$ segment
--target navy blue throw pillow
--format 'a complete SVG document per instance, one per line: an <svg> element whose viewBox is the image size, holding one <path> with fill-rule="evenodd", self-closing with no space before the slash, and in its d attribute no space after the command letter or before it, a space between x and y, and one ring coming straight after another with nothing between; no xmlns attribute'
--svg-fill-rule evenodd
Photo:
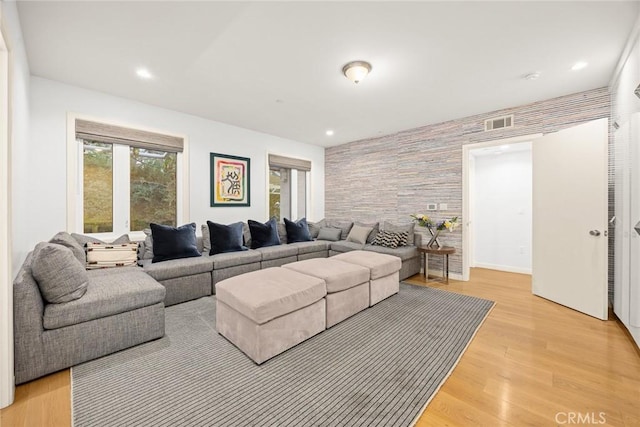
<svg viewBox="0 0 640 427"><path fill-rule="evenodd" d="M262 247L280 245L280 241L277 228L277 220L273 218L263 224L253 220L248 220L252 243L250 248L255 249Z"/></svg>
<svg viewBox="0 0 640 427"><path fill-rule="evenodd" d="M312 241L306 218L303 218L295 222L291 221L286 218L283 219L285 224L287 235L287 243L303 242L308 241Z"/></svg>
<svg viewBox="0 0 640 427"><path fill-rule="evenodd" d="M219 224L207 221L210 236L211 248L209 255L213 255L221 253L230 252L243 251L248 249L243 244L243 223L239 222L228 225Z"/></svg>
<svg viewBox="0 0 640 427"><path fill-rule="evenodd" d="M153 250L154 256L152 260L153 263L176 259L201 256L197 248L195 230L196 232L196 223L187 224L176 228L169 226L152 223L150 225L153 241Z"/></svg>

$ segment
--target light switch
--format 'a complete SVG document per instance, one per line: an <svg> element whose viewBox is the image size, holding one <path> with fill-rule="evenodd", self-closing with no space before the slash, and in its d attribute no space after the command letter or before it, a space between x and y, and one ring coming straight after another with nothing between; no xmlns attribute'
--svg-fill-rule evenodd
<svg viewBox="0 0 640 427"><path fill-rule="evenodd" d="M441 210L446 210L448 209L448 205L445 203L440 203L439 208Z"/></svg>
<svg viewBox="0 0 640 427"><path fill-rule="evenodd" d="M437 209L437 204L435 203L427 203L426 208L427 211L436 211Z"/></svg>

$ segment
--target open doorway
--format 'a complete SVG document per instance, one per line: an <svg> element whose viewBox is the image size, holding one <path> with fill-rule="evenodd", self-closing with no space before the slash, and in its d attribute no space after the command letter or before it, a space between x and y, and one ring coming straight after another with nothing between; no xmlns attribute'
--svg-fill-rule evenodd
<svg viewBox="0 0 640 427"><path fill-rule="evenodd" d="M478 267L518 273L531 274L532 222L532 141L542 135L529 135L463 146L463 279L468 280L470 267Z"/></svg>
<svg viewBox="0 0 640 427"><path fill-rule="evenodd" d="M491 147L479 148L470 151L471 159L470 178L471 182L470 203L471 210L470 214L472 238L470 266L518 273L531 274L532 222L532 161L531 142L522 142Z"/></svg>

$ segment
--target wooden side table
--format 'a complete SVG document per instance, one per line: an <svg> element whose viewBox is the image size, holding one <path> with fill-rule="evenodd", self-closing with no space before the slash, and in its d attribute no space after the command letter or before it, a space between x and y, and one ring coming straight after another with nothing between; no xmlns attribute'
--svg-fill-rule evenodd
<svg viewBox="0 0 640 427"><path fill-rule="evenodd" d="M418 249L422 255L424 262L424 278L428 283L428 254L436 254L443 255L443 262L442 281L448 283L449 279L449 255L455 253L455 247L445 246L439 248L435 248L423 246L419 246Z"/></svg>

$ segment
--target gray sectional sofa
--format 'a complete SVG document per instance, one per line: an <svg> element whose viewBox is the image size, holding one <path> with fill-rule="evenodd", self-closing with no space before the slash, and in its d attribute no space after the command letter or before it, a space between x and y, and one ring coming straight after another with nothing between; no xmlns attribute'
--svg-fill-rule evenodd
<svg viewBox="0 0 640 427"><path fill-rule="evenodd" d="M402 261L400 281L420 272L420 257L417 248L421 243L420 235L411 233L408 245L393 249L367 243L363 245L345 240L344 227L338 241L317 240L251 249L245 251L178 259L154 263L148 258L145 243L141 242L139 248L139 266L92 270L87 271L88 282L85 294L76 300L60 303L47 303L31 270L33 254L29 254L14 282L15 379L17 384L160 337L164 335L164 307L209 295L215 292L216 283L240 274L314 258L324 258L357 249L398 256ZM203 252L203 242L201 236L197 240L198 249ZM287 241L281 230L281 240ZM346 227L344 220L338 224Z"/></svg>

